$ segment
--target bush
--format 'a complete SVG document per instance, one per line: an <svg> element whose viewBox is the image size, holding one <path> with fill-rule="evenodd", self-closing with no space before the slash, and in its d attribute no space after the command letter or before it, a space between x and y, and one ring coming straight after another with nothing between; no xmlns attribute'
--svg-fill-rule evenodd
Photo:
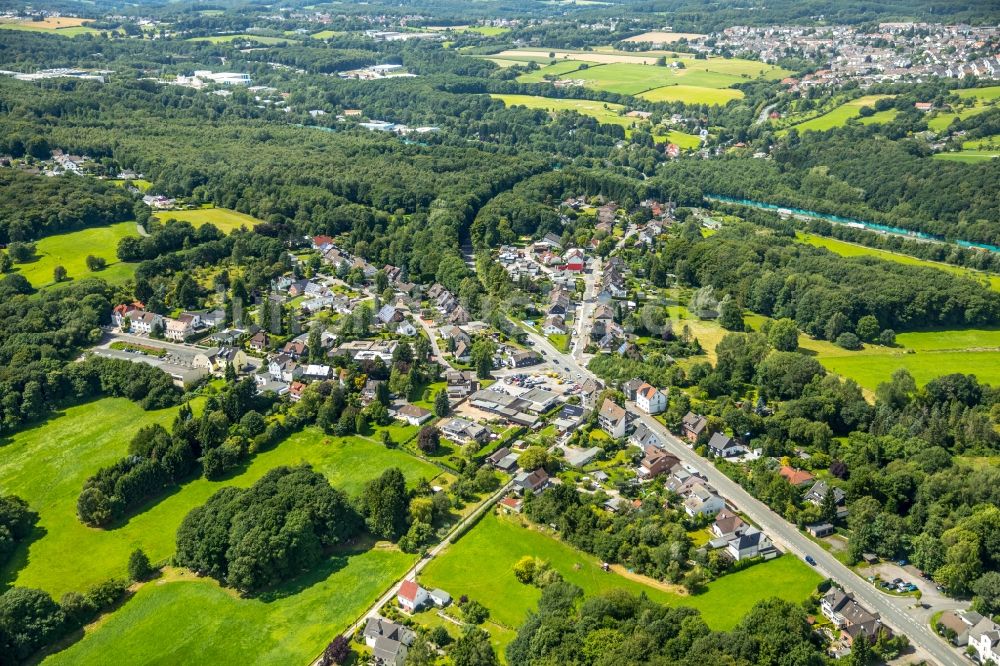
<svg viewBox="0 0 1000 666"><path fill-rule="evenodd" d="M131 554L128 563L128 571L130 579L137 582L145 580L151 575L154 570L150 563L148 556L140 549L136 549Z"/></svg>
<svg viewBox="0 0 1000 666"><path fill-rule="evenodd" d="M848 332L844 332L836 337L835 344L847 350L858 350L861 346L861 341L856 334Z"/></svg>
<svg viewBox="0 0 1000 666"><path fill-rule="evenodd" d="M471 600L462 606L463 618L471 624L477 625L483 623L489 616L489 612L487 608L477 601Z"/></svg>

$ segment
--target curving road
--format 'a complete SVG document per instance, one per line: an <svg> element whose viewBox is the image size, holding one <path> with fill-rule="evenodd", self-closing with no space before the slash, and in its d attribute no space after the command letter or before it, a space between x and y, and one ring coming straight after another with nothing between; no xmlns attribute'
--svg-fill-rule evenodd
<svg viewBox="0 0 1000 666"><path fill-rule="evenodd" d="M717 491L767 533L775 543L787 552L803 558L807 553L817 561L816 570L835 581L854 596L862 605L879 614L883 622L908 638L910 642L942 666L966 666L968 662L934 633L928 625L918 621L906 611L904 604L913 602L911 598L886 595L869 584L828 552L817 545L763 503L753 497L738 484L720 472L708 461L697 454L664 427L659 421L637 409L634 403L628 403L629 410L664 440L666 449L682 461L700 469ZM548 340L534 331L529 331L536 349L551 361L568 367L571 372L599 379L571 355L561 353L550 344Z"/></svg>

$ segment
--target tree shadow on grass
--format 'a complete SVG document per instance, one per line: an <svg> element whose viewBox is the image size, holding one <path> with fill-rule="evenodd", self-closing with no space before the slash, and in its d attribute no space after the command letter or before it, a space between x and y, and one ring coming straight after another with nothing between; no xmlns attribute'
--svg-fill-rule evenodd
<svg viewBox="0 0 1000 666"><path fill-rule="evenodd" d="M361 552L340 552L331 555L315 567L291 580L259 593L255 598L266 603L275 602L300 593L315 585L324 581L347 566L352 555L361 555Z"/></svg>
<svg viewBox="0 0 1000 666"><path fill-rule="evenodd" d="M31 544L43 538L47 535L47 529L36 524L29 535L24 539L18 543L7 562L3 566L0 570L0 584L5 589L13 585L20 571L27 567L30 562L29 552Z"/></svg>

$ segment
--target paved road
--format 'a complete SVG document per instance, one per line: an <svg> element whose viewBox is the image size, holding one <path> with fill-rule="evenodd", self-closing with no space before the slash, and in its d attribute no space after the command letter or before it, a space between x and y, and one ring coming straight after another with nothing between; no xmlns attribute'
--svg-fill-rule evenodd
<svg viewBox="0 0 1000 666"><path fill-rule="evenodd" d="M453 541L456 535L464 531L466 527L472 524L513 488L514 482L511 480L485 501L474 511L455 525L445 538L416 563L379 598L344 634L348 639L372 617L376 617L380 608L395 597L403 581L414 579L418 573ZM311 662L311 666L318 666L322 657L322 653Z"/></svg>
<svg viewBox="0 0 1000 666"><path fill-rule="evenodd" d="M788 552L800 557L810 554L817 562L816 569L822 574L836 581L866 607L878 613L882 620L898 632L907 636L911 643L942 665L965 666L965 662L958 653L937 637L926 623L921 623L905 610L905 604L913 602L908 599L901 601L874 588L828 552L818 546L736 483L717 470L710 462L702 458L666 429L660 422L638 410L633 402L628 407L650 428L659 434L664 441L667 449L681 460L701 470L716 489L771 537L774 542ZM569 367L571 372L599 379L569 355L561 354L542 336L530 331L536 348L548 358L552 358Z"/></svg>

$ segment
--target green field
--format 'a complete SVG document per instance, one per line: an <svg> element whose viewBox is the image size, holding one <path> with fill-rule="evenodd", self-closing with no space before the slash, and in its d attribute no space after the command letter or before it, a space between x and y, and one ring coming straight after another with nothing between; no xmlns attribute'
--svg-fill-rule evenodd
<svg viewBox="0 0 1000 666"><path fill-rule="evenodd" d="M191 38L186 41L209 43L215 44L228 43L235 41L253 41L267 45L284 44L290 42L289 38L244 34L239 34L235 35L221 35L206 37L201 37Z"/></svg>
<svg viewBox="0 0 1000 666"><path fill-rule="evenodd" d="M488 37L501 35L510 32L510 28L497 26L472 26L467 28L463 31L475 32Z"/></svg>
<svg viewBox="0 0 1000 666"><path fill-rule="evenodd" d="M1000 157L1000 134L962 142L962 150L957 152L935 153L934 158L939 159L974 163L986 161Z"/></svg>
<svg viewBox="0 0 1000 666"><path fill-rule="evenodd" d="M273 600L239 598L208 579L196 579L186 571L182 578L145 584L126 605L87 633L80 642L46 660L45 664L106 665L111 655L121 664L156 664L211 663L222 664L306 664L319 654L332 637L348 628L386 588L403 575L416 558L394 549L376 548L365 553L335 556L317 571L285 586Z"/></svg>
<svg viewBox="0 0 1000 666"><path fill-rule="evenodd" d="M1000 85L981 88L973 88L955 91L958 96L964 100L977 100L974 105L961 108L957 111L937 111L932 113L932 117L928 121L928 128L936 132L941 132L947 129L955 119L964 119L981 113L992 107L1000 97Z"/></svg>
<svg viewBox="0 0 1000 666"><path fill-rule="evenodd" d="M826 237L796 232L797 239L801 242L824 248L841 256L849 257L870 256L903 264L934 268L982 282L988 280L991 290L1000 291L1000 275L993 274L944 263L925 260L898 253L872 248L857 244Z"/></svg>
<svg viewBox="0 0 1000 666"><path fill-rule="evenodd" d="M697 149L701 144L701 140L698 136L674 130L670 130L666 135L654 137L657 142L665 142L677 144L681 149Z"/></svg>
<svg viewBox="0 0 1000 666"><path fill-rule="evenodd" d="M785 128L777 133L782 134L793 128L800 132L809 131L823 131L842 126L852 119L859 119L862 124L868 124L885 123L891 121L896 115L895 109L878 112L866 118L859 118L860 109L864 106L873 106L876 101L887 95L867 95L845 103L822 115Z"/></svg>
<svg viewBox="0 0 1000 666"><path fill-rule="evenodd" d="M545 76L556 77L578 70L585 62L573 60L566 60L542 67L536 70L521 75L516 79L520 82L529 83L536 83L546 81ZM511 61L507 61L513 64L521 64Z"/></svg>
<svg viewBox="0 0 1000 666"><path fill-rule="evenodd" d="M328 39L343 33L339 31L329 30L324 30L311 34L311 37L317 39Z"/></svg>
<svg viewBox="0 0 1000 666"><path fill-rule="evenodd" d="M464 594L490 608L492 621L513 628L519 626L529 610L534 610L541 593L537 587L518 583L511 568L522 556L531 555L547 560L567 581L579 586L589 595L612 589L624 589L633 593L644 593L655 601L670 605L686 605L699 609L707 623L714 629L724 630L733 627L751 606L758 601L775 595L799 602L812 592L821 578L795 557L784 557L751 568L711 583L705 593L695 596L682 596L602 570L597 559L537 530L522 527L513 519L488 514L477 525L426 567L419 577L424 587L440 587L456 598Z"/></svg>
<svg viewBox="0 0 1000 666"><path fill-rule="evenodd" d="M80 25L55 28L47 26L43 22L39 23L28 21L23 22L19 21L0 21L0 29L41 32L71 37L87 34L99 34L100 30Z"/></svg>
<svg viewBox="0 0 1000 666"><path fill-rule="evenodd" d="M571 110L595 118L598 122L606 124L615 124L628 127L642 123L641 119L629 118L618 113L625 110L624 105L588 100L566 99L527 95L510 94L506 95L498 94L492 94L492 98L501 100L508 106L518 105L536 109L541 109L553 112Z"/></svg>
<svg viewBox="0 0 1000 666"><path fill-rule="evenodd" d="M78 279L86 277L99 277L113 284L123 283L133 276L135 264L119 262L116 255L117 245L121 238L138 235L135 222L124 222L102 227L97 227L46 237L36 243L37 259L28 263L15 265L15 270L21 274L36 288L53 285L53 270L58 264L65 268L70 279ZM107 265L103 271L91 272L86 265L86 258L89 254L106 259Z"/></svg>
<svg viewBox="0 0 1000 666"><path fill-rule="evenodd" d="M1000 350L987 351L930 352L911 354L900 353L864 354L820 358L821 363L830 370L858 382L862 387L873 390L881 383L888 380L897 369L905 368L912 374L919 386L939 376L952 373L975 374L981 382L1000 387Z"/></svg>
<svg viewBox="0 0 1000 666"><path fill-rule="evenodd" d="M69 409L40 426L15 435L0 450L0 489L24 498L40 516L39 538L31 542L26 552L19 551L4 572L6 579L19 585L44 589L57 597L69 590L81 591L108 578L123 575L129 552L141 546L153 561L163 562L173 553L175 532L183 517L224 485L249 486L273 467L308 462L328 477L332 485L352 495L359 493L365 482L392 466L399 467L412 483L423 477L434 478L440 469L396 449L387 449L375 440L359 438L328 438L314 428L297 433L270 450L257 455L241 474L227 480L213 482L202 478L192 480L114 529L102 530L86 527L76 517L76 501L85 479L99 468L122 457L135 430L154 421L169 427L174 410L147 413L126 399L103 399Z"/></svg>
<svg viewBox="0 0 1000 666"><path fill-rule="evenodd" d="M708 70L707 68L675 69L668 67L628 63L612 63L591 66L586 69L574 71L561 77L567 79L582 79L586 87L623 94L634 95L654 89L672 85L683 85L691 87L722 89L745 80L736 75Z"/></svg>
<svg viewBox="0 0 1000 666"><path fill-rule="evenodd" d="M249 215L225 208L219 208L208 205L203 207L189 210L172 210L156 213L155 217L160 220L174 219L180 221L189 221L195 228L207 223L212 223L224 233L228 233L244 226L251 228L262 221Z"/></svg>
<svg viewBox="0 0 1000 666"><path fill-rule="evenodd" d="M641 93L639 97L655 102L672 102L676 101L689 104L723 105L734 99L741 99L744 95L741 90L725 88L716 89L687 85L671 85L657 88Z"/></svg>

